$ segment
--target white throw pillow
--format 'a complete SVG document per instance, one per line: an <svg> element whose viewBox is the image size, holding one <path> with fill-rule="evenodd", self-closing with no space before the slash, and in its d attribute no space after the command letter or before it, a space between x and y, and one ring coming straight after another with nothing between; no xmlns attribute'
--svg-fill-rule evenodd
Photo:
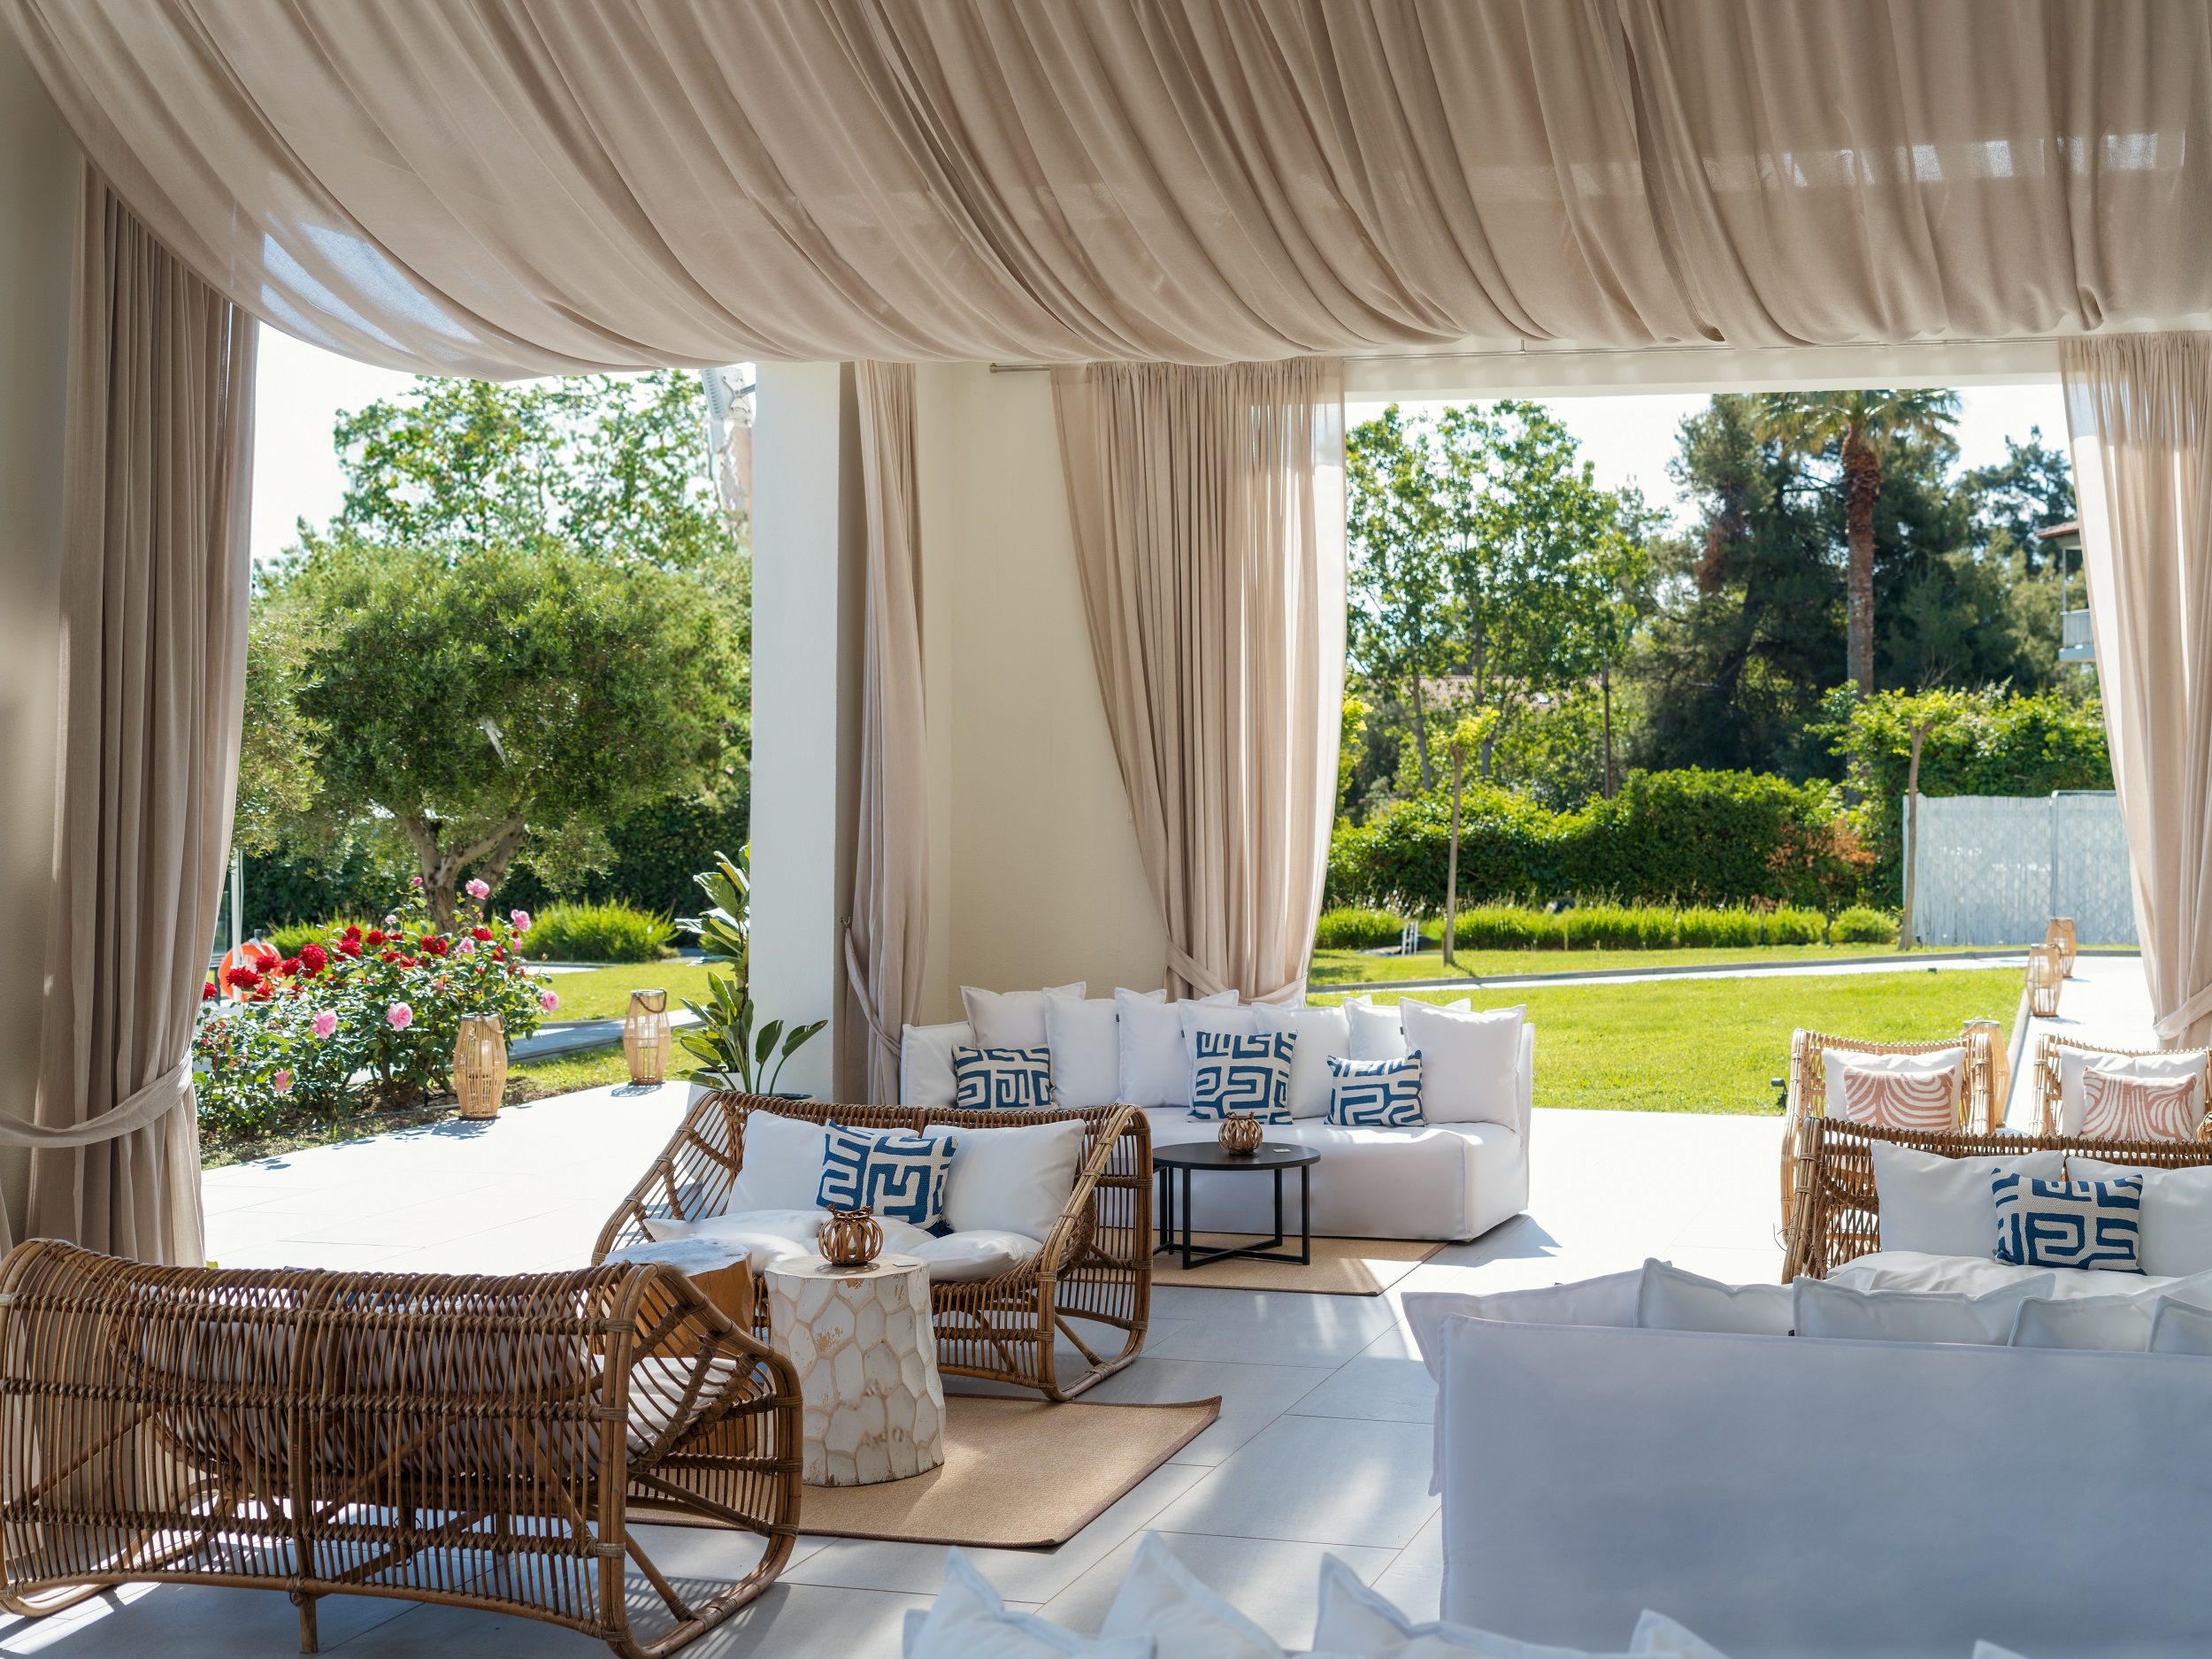
<svg viewBox="0 0 2212 1659"><path fill-rule="evenodd" d="M906 1024L902 1033L901 1103L934 1110L951 1109L956 1098L956 1084L952 1064L956 1048L975 1046L972 1026L965 1021L924 1026Z"/></svg>
<svg viewBox="0 0 2212 1659"><path fill-rule="evenodd" d="M1670 1659L1726 1659L1720 1651L1673 1619L1647 1609L1641 1612L1627 1651L1632 1655L1663 1655Z"/></svg>
<svg viewBox="0 0 2212 1659"><path fill-rule="evenodd" d="M944 1203L944 1217L956 1233L974 1230L1015 1233L1041 1241L1051 1231L1065 1207L1079 1166L1086 1131L1083 1120L1069 1120L1026 1126L963 1130L952 1158Z"/></svg>
<svg viewBox="0 0 2212 1659"><path fill-rule="evenodd" d="M928 1263L933 1282L977 1282L1012 1271L1039 1255L1042 1247L1040 1240L1011 1232L978 1229L937 1236L926 1235L920 1241L902 1246L900 1253L914 1255Z"/></svg>
<svg viewBox="0 0 2212 1659"><path fill-rule="evenodd" d="M1922 1076L1947 1071L1956 1073L1963 1068L1967 1050L1962 1044L1922 1054L1871 1054L1824 1048L1821 1053L1824 1073L1824 1092L1826 1115L1840 1118L1845 1092L1842 1072L1847 1067Z"/></svg>
<svg viewBox="0 0 2212 1659"><path fill-rule="evenodd" d="M2123 1296L2028 1298L2018 1305L2009 1340L2010 1347L2139 1352L2147 1349L2156 1298Z"/></svg>
<svg viewBox="0 0 2212 1659"><path fill-rule="evenodd" d="M741 1161L725 1204L726 1212L800 1210L815 1208L826 1157L826 1127L757 1108L747 1114L741 1134Z"/></svg>
<svg viewBox="0 0 2212 1659"><path fill-rule="evenodd" d="M956 1546L948 1550L942 1585L932 1608L907 1610L902 1634L902 1659L1154 1659L1154 1647L1148 1638L1095 1639L1078 1635L1033 1613L1008 1609L995 1591Z"/></svg>
<svg viewBox="0 0 2212 1659"><path fill-rule="evenodd" d="M1423 1055L1423 1117L1430 1123L1486 1122L1510 1125L1516 1122L1517 1072L1526 1004L1481 1012L1442 1008L1409 999L1400 1004L1405 1047Z"/></svg>
<svg viewBox="0 0 2212 1659"><path fill-rule="evenodd" d="M1732 1286L1690 1273L1656 1259L1646 1259L1640 1278L1635 1321L1638 1327L1663 1330L1786 1336L1793 1331L1793 1287L1782 1284Z"/></svg>
<svg viewBox="0 0 2212 1659"><path fill-rule="evenodd" d="M1979 1296L1892 1291L1865 1292L1802 1276L1794 1282L1794 1328L1799 1337L1916 1342L1939 1342L2002 1346L2008 1342L2019 1303L2030 1296L2049 1298L2055 1277L2047 1272Z"/></svg>
<svg viewBox="0 0 2212 1659"><path fill-rule="evenodd" d="M1192 1068L1181 1033L1181 1003L1169 1003L1118 987L1114 995L1118 1012L1118 1102L1145 1107L1190 1106ZM1233 990L1192 1001L1205 1006L1234 1006L1238 997Z"/></svg>
<svg viewBox="0 0 2212 1659"><path fill-rule="evenodd" d="M2147 1351L2154 1353L2212 1356L2212 1313L2170 1298L2162 1298L2155 1303Z"/></svg>
<svg viewBox="0 0 2212 1659"><path fill-rule="evenodd" d="M1087 982L1079 981L1044 990L998 993L964 986L960 988L963 1003L977 1047L1026 1048L1048 1046L1044 997L1055 994L1081 998L1087 995Z"/></svg>
<svg viewBox="0 0 2212 1659"><path fill-rule="evenodd" d="M1349 1058L1349 1021L1342 1006L1304 1007L1258 1004L1252 1009L1263 1033L1294 1035L1295 1040L1289 1087L1289 1106L1293 1118L1324 1118L1328 1109L1332 1080L1327 1061L1332 1056Z"/></svg>
<svg viewBox="0 0 2212 1659"><path fill-rule="evenodd" d="M1375 1005L1367 995L1348 999L1342 1005L1348 1018L1351 1051L1346 1057L1363 1061L1402 1059L1409 1051L1402 1019L1402 1003ZM1471 999L1463 997L1440 1006L1443 1012L1471 1012Z"/></svg>
<svg viewBox="0 0 2212 1659"><path fill-rule="evenodd" d="M1998 1172L2016 1173L2036 1179L2061 1179L2065 1160L2057 1151L2038 1151L2004 1159L1984 1156L1953 1159L1878 1140L1870 1142L1879 1208L1880 1242L1883 1251L1914 1251L1934 1255L1994 1258L1996 1225L1992 1181Z"/></svg>
<svg viewBox="0 0 2212 1659"><path fill-rule="evenodd" d="M1154 1532L1148 1532L1140 1542L1130 1569L1102 1622L1101 1637L1114 1639L1149 1637L1156 1659L1285 1659L1283 1649L1271 1637L1188 1571Z"/></svg>
<svg viewBox="0 0 2212 1659"><path fill-rule="evenodd" d="M1324 1555L1313 1650L1316 1659L1325 1655L1365 1655L1374 1659L1594 1659L1581 1650L1530 1643L1468 1626L1440 1621L1414 1623L1386 1598L1361 1581L1354 1571L1334 1555ZM1724 1659L1717 1650L1671 1620L1646 1610L1625 1652L1638 1655L1666 1655L1672 1659Z"/></svg>
<svg viewBox="0 0 2212 1659"><path fill-rule="evenodd" d="M1201 1032L1248 1037L1260 1033L1261 1025L1256 1009L1236 1004L1233 993L1228 1002L1187 1000L1176 1004L1187 1065L1194 1072L1196 1064L1195 1041Z"/></svg>
<svg viewBox="0 0 2212 1659"><path fill-rule="evenodd" d="M2166 1080L2183 1076L2194 1078L2201 1085L2207 1070L2208 1052L2201 1050L2120 1056L2062 1048L2058 1050L2060 1081L2059 1133L2067 1136L2080 1136L2086 1108L2084 1080L2087 1070L2093 1068L2145 1079Z"/></svg>
<svg viewBox="0 0 2212 1659"><path fill-rule="evenodd" d="M1046 1023L1051 1055L1053 1085L1058 1103L1070 1108L1091 1108L1119 1102L1118 1014L1115 998L1087 999L1055 991L1045 993ZM1164 990L1141 995L1155 1002L1164 1002Z"/></svg>
<svg viewBox="0 0 2212 1659"><path fill-rule="evenodd" d="M2116 1174L2135 1173L2145 1178L2139 1251L2144 1272L2157 1277L2185 1276L2212 1271L2212 1165L2170 1169L2139 1168L2074 1154L2067 1161L2069 1179L2104 1179Z"/></svg>

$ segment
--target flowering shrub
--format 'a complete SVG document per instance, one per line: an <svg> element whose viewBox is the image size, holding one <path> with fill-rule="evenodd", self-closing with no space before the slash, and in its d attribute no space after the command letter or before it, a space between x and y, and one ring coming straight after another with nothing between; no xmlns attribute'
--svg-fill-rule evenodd
<svg viewBox="0 0 2212 1659"><path fill-rule="evenodd" d="M511 1042L530 1035L559 999L532 977L518 948L527 918L485 919L456 936L441 933L431 925L419 893L380 926L350 925L327 946L306 943L296 955L258 967L234 965L224 986L208 981L194 1047L196 1081L203 1130L228 1140L265 1133L291 1120L333 1118L361 1107L365 1094L395 1103L446 1089L462 1016L496 1013Z"/></svg>

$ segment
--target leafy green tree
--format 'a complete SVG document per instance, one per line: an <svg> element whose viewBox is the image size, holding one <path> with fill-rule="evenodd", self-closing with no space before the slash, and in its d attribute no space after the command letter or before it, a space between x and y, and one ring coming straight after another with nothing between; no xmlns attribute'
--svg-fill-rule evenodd
<svg viewBox="0 0 2212 1659"><path fill-rule="evenodd" d="M530 835L539 864L580 868L603 856L608 821L642 801L700 787L724 757L740 672L733 645L690 579L643 561L611 563L549 537L532 545L382 547L348 540L315 543L281 584L281 595L315 619L297 707L323 728L319 766L326 810L351 820L387 816L415 852L432 917L446 930L457 922L456 887L471 872L494 885Z"/></svg>
<svg viewBox="0 0 2212 1659"><path fill-rule="evenodd" d="M1847 551L1847 653L1849 675L1865 695L1873 695L1875 667L1875 510L1887 458L1901 444L1949 446L1959 403L1955 393L1939 390L1856 390L1767 395L1762 423L1767 434L1800 453L1818 454L1832 447L1839 451Z"/></svg>
<svg viewBox="0 0 2212 1659"><path fill-rule="evenodd" d="M1965 472L1959 481L1974 501L1976 523L1985 548L1993 548L2001 555L2016 549L2027 575L2039 574L2043 554L2036 534L2076 519L2077 507L2070 460L2062 449L2045 444L2039 426L2032 426L2026 443L2006 438L2007 461Z"/></svg>
<svg viewBox="0 0 2212 1659"><path fill-rule="evenodd" d="M288 828L312 807L320 787L316 764L322 726L301 712L296 699L310 648L311 628L298 608L256 601L250 616L240 764L233 831L233 846L249 855L266 855L280 842Z"/></svg>
<svg viewBox="0 0 2212 1659"><path fill-rule="evenodd" d="M1370 681L1383 687L1403 687L1409 707L1422 788L1435 781L1429 749L1425 680L1448 672L1455 627L1449 570L1446 561L1438 464L1431 434L1422 426L1408 423L1394 403L1379 418L1353 428L1346 445L1347 527L1351 553L1348 645L1354 666Z"/></svg>

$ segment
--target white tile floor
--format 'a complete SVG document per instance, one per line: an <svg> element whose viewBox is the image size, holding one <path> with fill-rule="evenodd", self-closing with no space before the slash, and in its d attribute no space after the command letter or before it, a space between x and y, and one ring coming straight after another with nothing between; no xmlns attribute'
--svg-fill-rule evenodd
<svg viewBox="0 0 2212 1659"><path fill-rule="evenodd" d="M1192 1569L1290 1646L1310 1639L1317 1560L1334 1552L1417 1617L1434 1617L1441 1582L1437 1503L1428 1494L1431 1388L1399 1312L1399 1293L1425 1288L1509 1289L1619 1271L1653 1255L1735 1282L1778 1276L1779 1118L1540 1110L1532 1136L1530 1211L1472 1244L1447 1248L1384 1297L1367 1299L1162 1289L1145 1356L1090 1397L1126 1402L1223 1396L1221 1419L1068 1544L1052 1552L976 1551L979 1564L1008 1599L1077 1628L1095 1628L1144 1529L1156 1529ZM673 1084L657 1090L603 1089L532 1103L485 1125L447 1124L209 1173L205 1186L210 1253L221 1263L516 1272L582 1264L604 1219L681 1118L687 1091ZM926 1604L941 1574L939 1548L805 1539L781 1582L744 1613L687 1650L703 1658L892 1659L905 1608ZM43 1624L0 1619L0 1654L105 1659L111 1655L283 1655L296 1650L294 1613L281 1594L216 1589L134 1587ZM325 1650L351 1655L467 1655L502 1659L603 1654L603 1646L549 1625L445 1608L333 1596L321 1604ZM2139 963L2084 958L2061 1010L2067 1029L2124 1037L2143 1022ZM653 1545L702 1558L747 1548L728 1535L695 1532Z"/></svg>

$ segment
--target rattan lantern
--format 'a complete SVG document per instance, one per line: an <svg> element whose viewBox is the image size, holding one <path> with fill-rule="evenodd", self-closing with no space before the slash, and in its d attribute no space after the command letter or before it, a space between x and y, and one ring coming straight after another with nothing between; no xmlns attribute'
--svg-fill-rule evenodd
<svg viewBox="0 0 2212 1659"><path fill-rule="evenodd" d="M2058 918L2049 921L2044 945L2056 953L2062 975L2070 977L2079 948L2074 921L2068 918Z"/></svg>
<svg viewBox="0 0 2212 1659"><path fill-rule="evenodd" d="M632 1085L659 1085L664 1081L672 1045L672 1024L668 1010L668 995L664 989L637 989L631 992L623 1027L623 1048Z"/></svg>
<svg viewBox="0 0 2212 1659"><path fill-rule="evenodd" d="M2039 945L2029 952L2026 973L2026 986L2030 1014L2035 1018L2049 1018L2057 1016L2061 989L2065 977L2057 953L2052 949Z"/></svg>
<svg viewBox="0 0 2212 1659"><path fill-rule="evenodd" d="M882 1230L867 1206L850 1210L834 1210L818 1226L818 1245L825 1259L833 1267L861 1268L873 1262L883 1246Z"/></svg>
<svg viewBox="0 0 2212 1659"><path fill-rule="evenodd" d="M468 1015L461 1018L452 1072L461 1118L473 1119L495 1118L503 1102L508 1063L503 1022L497 1015Z"/></svg>
<svg viewBox="0 0 2212 1659"><path fill-rule="evenodd" d="M1257 1118L1252 1115L1232 1113L1223 1118L1217 1133L1218 1144L1225 1152L1232 1156L1248 1156L1256 1153L1263 1141L1263 1128Z"/></svg>

